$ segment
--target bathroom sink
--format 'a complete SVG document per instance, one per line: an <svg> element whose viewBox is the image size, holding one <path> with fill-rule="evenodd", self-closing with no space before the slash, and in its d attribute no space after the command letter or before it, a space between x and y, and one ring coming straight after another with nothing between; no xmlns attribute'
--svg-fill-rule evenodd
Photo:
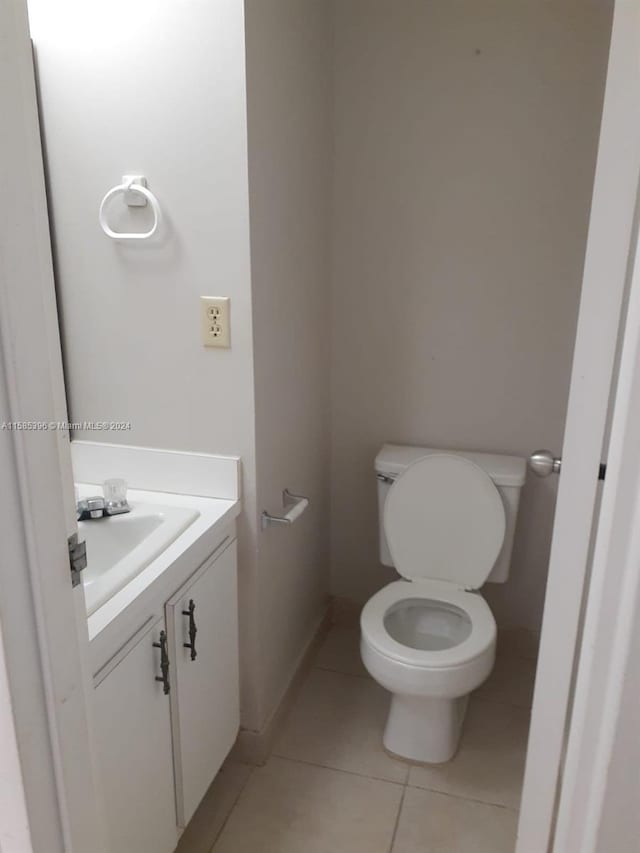
<svg viewBox="0 0 640 853"><path fill-rule="evenodd" d="M93 613L134 578L186 530L200 516L200 512L193 507L175 506L130 500L131 512L106 518L78 522L79 538L85 541L87 548L87 566L82 575L88 616Z"/></svg>
<svg viewBox="0 0 640 853"><path fill-rule="evenodd" d="M78 524L82 539L90 543L91 559L84 575L85 586L89 585L110 568L115 565L156 530L163 522L162 513L138 516L122 515L102 520L98 523L83 521Z"/></svg>

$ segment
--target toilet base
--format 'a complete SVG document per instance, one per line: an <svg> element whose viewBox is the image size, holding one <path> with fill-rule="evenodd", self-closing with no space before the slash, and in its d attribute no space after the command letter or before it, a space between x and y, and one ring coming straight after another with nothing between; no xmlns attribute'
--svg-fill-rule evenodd
<svg viewBox="0 0 640 853"><path fill-rule="evenodd" d="M468 702L468 695L452 699L434 698L414 695L392 694L391 704L383 739L385 748L390 752L409 761L425 763L441 763L449 761L454 755L457 749Z"/></svg>

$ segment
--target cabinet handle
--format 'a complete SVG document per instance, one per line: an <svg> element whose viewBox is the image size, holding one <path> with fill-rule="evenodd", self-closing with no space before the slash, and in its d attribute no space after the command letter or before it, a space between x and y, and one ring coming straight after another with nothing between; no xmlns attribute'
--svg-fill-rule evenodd
<svg viewBox="0 0 640 853"><path fill-rule="evenodd" d="M154 642L152 647L161 649L161 661L160 665L162 674L161 676L156 676L155 680L163 683L163 691L166 696L170 693L169 670L169 658L167 648L167 637L166 633L163 629L160 633L159 642Z"/></svg>
<svg viewBox="0 0 640 853"><path fill-rule="evenodd" d="M192 661L196 660L197 654L195 643L197 628L194 617L194 613L196 605L193 599L190 599L188 610L183 610L182 615L189 617L189 635L190 643L183 643L183 646L191 650L190 656Z"/></svg>

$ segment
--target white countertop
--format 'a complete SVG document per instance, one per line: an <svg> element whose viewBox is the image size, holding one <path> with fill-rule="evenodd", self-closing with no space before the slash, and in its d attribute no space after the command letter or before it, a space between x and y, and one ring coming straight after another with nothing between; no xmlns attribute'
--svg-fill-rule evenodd
<svg viewBox="0 0 640 853"><path fill-rule="evenodd" d="M215 548L222 529L240 514L240 501L129 489L128 498L132 506L137 503L162 507L170 506L196 510L199 514L166 548L101 606L88 616L89 639L92 640L151 587L165 586L169 589L177 584L182 576L196 570L203 556ZM100 487L82 484L81 495L86 496L93 488L95 493L100 493ZM109 522L98 520L86 524L100 524ZM171 576L165 578L166 583L160 583L165 575Z"/></svg>

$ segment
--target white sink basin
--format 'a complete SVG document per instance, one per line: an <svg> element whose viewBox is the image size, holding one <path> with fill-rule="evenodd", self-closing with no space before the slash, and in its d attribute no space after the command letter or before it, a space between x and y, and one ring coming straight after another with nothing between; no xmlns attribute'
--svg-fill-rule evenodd
<svg viewBox="0 0 640 853"><path fill-rule="evenodd" d="M92 614L139 574L192 524L200 515L199 510L192 507L176 506L140 501L130 498L131 512L111 517L79 522L79 539L85 541L87 546L87 567L82 573L87 613ZM79 490L82 497L95 493L95 487L83 486Z"/></svg>

